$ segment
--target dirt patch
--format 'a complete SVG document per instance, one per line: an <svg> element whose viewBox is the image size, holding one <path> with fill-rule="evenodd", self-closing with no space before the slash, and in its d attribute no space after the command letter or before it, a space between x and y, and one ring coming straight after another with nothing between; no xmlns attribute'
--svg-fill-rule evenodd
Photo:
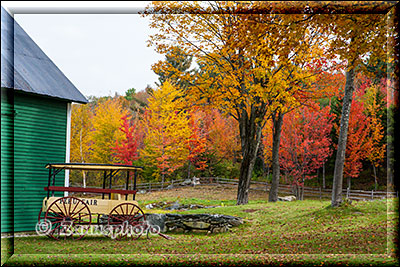
<svg viewBox="0 0 400 267"><path fill-rule="evenodd" d="M237 196L237 186L226 185L199 185L192 187L193 186L188 187L176 188L166 190L150 192L142 194L137 194L136 197L137 201L144 200L142 201L155 200L165 198L172 198L176 197L185 198L193 198L209 200L236 200ZM268 196L266 192L258 191L249 191L249 200L267 200Z"/></svg>

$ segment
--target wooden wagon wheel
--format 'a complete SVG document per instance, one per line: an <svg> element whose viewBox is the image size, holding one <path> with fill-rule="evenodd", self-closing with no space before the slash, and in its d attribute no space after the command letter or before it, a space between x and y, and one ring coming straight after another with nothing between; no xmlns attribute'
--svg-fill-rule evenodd
<svg viewBox="0 0 400 267"><path fill-rule="evenodd" d="M118 240L129 237L133 239L138 239L146 230L145 215L141 209L137 205L130 203L123 203L114 207L108 216L108 227L111 232L112 237Z"/></svg>
<svg viewBox="0 0 400 267"><path fill-rule="evenodd" d="M51 229L47 235L57 240L62 239L70 238L76 240L81 239L88 231L91 224L91 213L88 205L81 200L77 198L68 196L60 198L53 202L48 208L45 214L44 219L51 222Z"/></svg>
<svg viewBox="0 0 400 267"><path fill-rule="evenodd" d="M39 233L47 236L50 237L49 234L49 226L46 222L45 220L45 216L46 212L43 212L41 207L38 216L38 222L36 226L36 230L38 234Z"/></svg>

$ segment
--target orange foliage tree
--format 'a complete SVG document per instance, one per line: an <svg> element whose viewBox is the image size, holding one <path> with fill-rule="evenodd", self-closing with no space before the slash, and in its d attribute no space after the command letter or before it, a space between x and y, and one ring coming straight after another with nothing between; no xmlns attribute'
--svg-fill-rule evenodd
<svg viewBox="0 0 400 267"><path fill-rule="evenodd" d="M240 170L237 199L237 205L248 203L248 190L261 138L261 131L265 124L266 116L286 112L286 106L297 102L296 92L305 89L313 79L304 63L323 54L322 44L325 40L317 27L307 27L306 21L309 16L304 14L254 14L243 12L258 7L263 2L181 2L172 1L168 2L153 2L147 10L151 17L150 26L158 29L158 33L151 36L149 45L154 45L159 53L169 53L173 47L178 45L186 54L195 56L202 69L201 75L194 76L183 72L180 78L189 82L185 92L189 102L210 105L228 114L237 120L240 134L242 158ZM177 10L185 11L177 16Z"/></svg>

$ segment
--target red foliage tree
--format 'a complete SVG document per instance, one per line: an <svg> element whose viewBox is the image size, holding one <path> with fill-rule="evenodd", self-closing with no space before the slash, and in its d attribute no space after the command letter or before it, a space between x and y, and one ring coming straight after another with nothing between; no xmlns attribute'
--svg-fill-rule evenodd
<svg viewBox="0 0 400 267"><path fill-rule="evenodd" d="M134 161L138 159L137 149L138 147L137 141L134 135L135 131L135 126L130 124L130 117L125 115L120 119L122 120L121 127L118 129L123 132L124 138L120 142L116 141L116 145L112 149L114 150L116 158L117 158L124 164L132 165Z"/></svg>
<svg viewBox="0 0 400 267"><path fill-rule="evenodd" d="M289 113L285 116L282 130L282 134L280 148L280 159L281 167L285 172L287 177L294 186L296 194L298 199L302 199L303 195L302 190L305 180L315 177L313 174L318 168L322 167L323 164L332 153L332 149L330 148L331 140L329 136L332 126L333 115L329 113L329 106L321 109L317 106L313 108L304 107Z"/></svg>
<svg viewBox="0 0 400 267"><path fill-rule="evenodd" d="M204 170L207 166L207 162L203 154L206 152L206 145L207 139L205 126L201 127L202 117L200 112L192 112L190 118L189 122L189 126L191 130L191 134L187 144L189 151L188 160L194 165L197 170Z"/></svg>
<svg viewBox="0 0 400 267"><path fill-rule="evenodd" d="M362 161L366 158L372 147L371 139L369 137L370 130L369 127L371 118L366 115L364 105L355 97L351 107L349 122L348 136L347 141L345 158L344 171L344 175L348 180L348 188L351 184L351 178L356 178L362 170Z"/></svg>

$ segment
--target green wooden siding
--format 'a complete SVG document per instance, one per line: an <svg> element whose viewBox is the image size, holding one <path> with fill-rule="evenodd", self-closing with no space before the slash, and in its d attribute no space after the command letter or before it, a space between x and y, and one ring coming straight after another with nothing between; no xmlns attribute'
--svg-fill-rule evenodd
<svg viewBox="0 0 400 267"><path fill-rule="evenodd" d="M14 157L13 152L13 118L14 120L13 95L12 90L4 88L1 88L1 232L13 232L13 161Z"/></svg>
<svg viewBox="0 0 400 267"><path fill-rule="evenodd" d="M48 176L48 170L44 168L47 163L56 162L65 162L66 148L67 106L67 102L38 96L15 92L14 97L14 109L16 113L14 120L14 182L13 186L14 190L13 208L14 224L14 231L34 231L42 201L47 194L42 188L47 186ZM64 171L57 175L56 185L64 186ZM63 192L59 192L55 195L62 196Z"/></svg>

